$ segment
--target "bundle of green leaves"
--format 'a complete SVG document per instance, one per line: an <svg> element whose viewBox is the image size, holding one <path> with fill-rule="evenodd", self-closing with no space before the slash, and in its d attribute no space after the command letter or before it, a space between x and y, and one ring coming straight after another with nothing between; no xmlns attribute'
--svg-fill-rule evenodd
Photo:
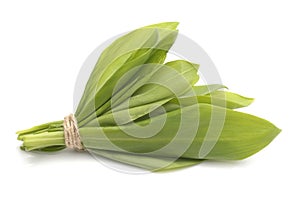
<svg viewBox="0 0 300 200"><path fill-rule="evenodd" d="M75 116L77 120L81 142L85 150L97 155L131 165L153 171L157 171L181 168L197 164L203 160L237 160L246 158L259 151L267 145L279 134L280 130L271 123L258 117L233 110L250 105L253 100L227 91L225 86L216 84L212 85L196 85L199 79L198 70L199 65L185 60L177 60L169 62L164 61L178 34L176 21L147 26L133 31L117 39L103 51L96 64L85 87L84 92L76 111ZM22 150L29 151L43 151L52 152L66 148L65 142L63 120L44 124L25 130L17 132L19 140L23 141Z"/></svg>

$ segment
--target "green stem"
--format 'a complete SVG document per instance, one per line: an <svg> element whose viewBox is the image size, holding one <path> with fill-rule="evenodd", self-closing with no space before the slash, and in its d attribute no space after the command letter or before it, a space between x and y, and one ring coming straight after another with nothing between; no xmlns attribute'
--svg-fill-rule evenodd
<svg viewBox="0 0 300 200"><path fill-rule="evenodd" d="M37 150L42 151L57 151L65 148L65 144L63 128L63 121L53 121L55 122L51 122L32 127L32 128L20 131L17 132L18 136L18 140L19 140L23 141L23 145L21 147L22 150L29 151Z"/></svg>

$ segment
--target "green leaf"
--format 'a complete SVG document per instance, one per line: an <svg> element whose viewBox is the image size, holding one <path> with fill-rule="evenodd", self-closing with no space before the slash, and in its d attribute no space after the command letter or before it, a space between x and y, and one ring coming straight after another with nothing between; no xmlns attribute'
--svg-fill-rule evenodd
<svg viewBox="0 0 300 200"><path fill-rule="evenodd" d="M94 127L80 128L80 132L82 136L82 141L85 147L95 149L110 150L131 153L140 153L151 156L179 156L183 158L200 159L230 160L243 159L257 152L266 146L276 137L280 130L268 121L254 116L224 108L207 104L199 104L186 107L167 113L166 121L164 115L160 115L146 120L137 122L137 124L132 124L116 127L104 127L99 129ZM204 143L209 144L215 144L209 154L203 157L200 153L200 148ZM160 124L163 120L163 127L156 133L152 126L148 130L146 125L155 123ZM198 125L196 118L197 112L200 112L200 119ZM178 155L177 149L185 149L182 155ZM178 134L178 129L184 127L183 134ZM205 136L208 130L212 131L214 135ZM149 133L153 134L154 131L155 135L149 137ZM183 119L186 124L180 124ZM137 125L139 125L141 131L139 132ZM193 132L196 125L196 133ZM214 132L220 131L219 135ZM164 149L166 145L169 147Z"/></svg>
<svg viewBox="0 0 300 200"><path fill-rule="evenodd" d="M123 88L113 97L111 102L113 109L99 117L92 120L84 126L95 126L99 125L104 126L109 126L116 125L114 118L115 117L118 122L117 124L121 125L132 121L149 113L177 96L184 94L187 90L192 89L190 85L195 83L199 78L197 71L198 65L182 60L177 60L161 65L146 66L141 68L139 72L135 72L126 74L130 77L137 77L131 79L132 82Z"/></svg>
<svg viewBox="0 0 300 200"><path fill-rule="evenodd" d="M157 61L153 57L158 58L162 62L165 57L164 52L165 54L175 41L177 35L177 31L173 29L168 29L171 27L175 27L175 23L160 24L159 27L151 27L138 29L118 39L103 51L91 75L87 84L82 98L78 106L76 113L77 119L81 125L81 121L96 112L96 116L98 116L108 108L109 104L108 103L106 108L98 109L111 98L113 90L120 77L129 70L136 66L150 62ZM165 26L168 28L163 28Z"/></svg>
<svg viewBox="0 0 300 200"><path fill-rule="evenodd" d="M123 125L133 121L145 115L158 108L162 105L166 103L170 99L164 99L162 100L147 104L134 107L127 109L120 110L103 115L91 121L83 127L87 127L102 126L100 127L110 126Z"/></svg>
<svg viewBox="0 0 300 200"><path fill-rule="evenodd" d="M205 91L204 94L206 95L201 96L191 96L193 95L183 97L178 99L173 99L164 105L165 108L167 112L180 108L178 107L194 105L193 104L195 103L195 99L196 97L198 103L205 103L227 108L232 109L240 108L248 106L252 103L254 99L252 98L245 97L237 94L225 91L214 91L208 94L207 95ZM200 90L195 92L198 95Z"/></svg>
<svg viewBox="0 0 300 200"><path fill-rule="evenodd" d="M130 107L133 107L146 104L153 102L158 101L165 99L171 99L177 96L174 95L181 95L185 92L190 89L192 85L198 81L199 77L197 71L198 65L191 63L187 61L179 60L169 62L163 65L155 72L151 78L135 91L129 93L131 97L130 100ZM124 105L119 106L118 108L114 108L114 110L118 110L126 108L126 101ZM171 88L174 91L170 91Z"/></svg>
<svg viewBox="0 0 300 200"><path fill-rule="evenodd" d="M151 171L161 171L159 172L173 170L192 166L200 163L203 160L195 159L189 159L179 158L177 159L165 157L159 157L145 156L137 154L131 154L112 151L108 151L95 149L89 149L88 151L94 155L104 157L108 159L127 164L137 167L145 169Z"/></svg>
<svg viewBox="0 0 300 200"><path fill-rule="evenodd" d="M206 97L199 97L198 100L199 103L212 103L212 99L214 105L222 105L223 103L223 99L227 100L226 101L226 107L232 109L233 109L250 106L249 105L255 100L252 98L250 98L242 96L238 94L226 91L215 91L211 93L204 96Z"/></svg>
<svg viewBox="0 0 300 200"><path fill-rule="evenodd" d="M144 27L147 28L163 28L168 29L175 30L179 24L179 22L162 22L164 23L159 23L146 26Z"/></svg>
<svg viewBox="0 0 300 200"><path fill-rule="evenodd" d="M223 85L219 84L212 84L208 85L194 86L193 87L194 93L198 96L202 96L208 94L209 94L220 89L224 89L225 87L227 90L227 87ZM183 95L185 96L183 97L189 97L187 96Z"/></svg>

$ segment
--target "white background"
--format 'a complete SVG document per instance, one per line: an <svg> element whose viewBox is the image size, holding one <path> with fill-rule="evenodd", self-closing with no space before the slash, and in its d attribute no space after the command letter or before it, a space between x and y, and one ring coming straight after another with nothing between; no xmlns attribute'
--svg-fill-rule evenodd
<svg viewBox="0 0 300 200"><path fill-rule="evenodd" d="M299 106L300 30L300 8L297 1L165 1L95 1L11 1L0 1L0 50L1 124L0 147L1 160L0 171L0 199L146 199L291 199L299 199L300 172L299 155L300 151L299 116ZM282 133L265 149L250 158L240 162L206 162L197 166L171 173L138 175L131 175L117 172L100 164L87 154L66 151L50 155L25 153L18 149L20 142L16 140L15 131L40 123L61 119L72 111L73 91L77 75L86 57L101 43L112 36L146 25L164 21L177 21L181 23L179 27L180 31L201 45L210 56L216 65L224 83L232 91L256 98L256 102L244 111L266 118L282 129Z"/></svg>

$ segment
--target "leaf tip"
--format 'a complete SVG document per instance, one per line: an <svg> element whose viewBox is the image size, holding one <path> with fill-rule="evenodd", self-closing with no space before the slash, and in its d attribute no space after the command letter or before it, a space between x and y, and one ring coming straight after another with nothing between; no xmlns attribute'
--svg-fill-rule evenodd
<svg viewBox="0 0 300 200"><path fill-rule="evenodd" d="M167 29L176 30L177 26L178 28L179 22L161 22L163 23L159 23L146 26L143 28L163 28Z"/></svg>

